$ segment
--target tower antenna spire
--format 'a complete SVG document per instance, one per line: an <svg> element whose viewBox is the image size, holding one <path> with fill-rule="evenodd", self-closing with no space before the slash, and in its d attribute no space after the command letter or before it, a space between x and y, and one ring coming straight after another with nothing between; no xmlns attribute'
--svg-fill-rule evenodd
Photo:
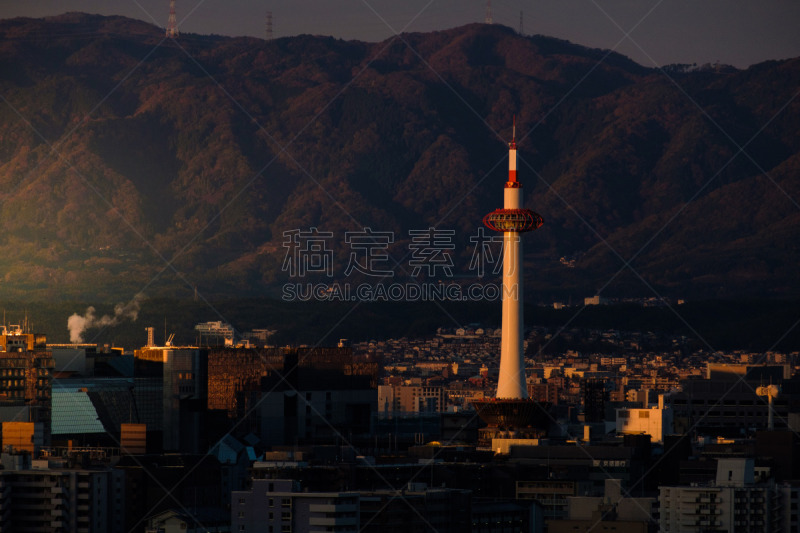
<svg viewBox="0 0 800 533"><path fill-rule="evenodd" d="M512 127L512 143L516 144L515 143L515 135L516 121L516 117L514 114L513 118Z"/></svg>
<svg viewBox="0 0 800 533"><path fill-rule="evenodd" d="M485 17L485 23L488 24L492 24L493 22L492 12L491 5L491 0L487 0L486 12Z"/></svg>

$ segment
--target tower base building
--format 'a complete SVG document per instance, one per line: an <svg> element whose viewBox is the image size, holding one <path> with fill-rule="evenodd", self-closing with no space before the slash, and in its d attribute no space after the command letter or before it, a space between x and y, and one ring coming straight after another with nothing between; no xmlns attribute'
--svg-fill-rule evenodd
<svg viewBox="0 0 800 533"><path fill-rule="evenodd" d="M541 402L531 399L485 399L472 401L480 418L488 425L479 429L478 447L497 451L498 446L494 445L492 441L509 439L518 440L536 440L546 437L551 418L548 411L550 404Z"/></svg>

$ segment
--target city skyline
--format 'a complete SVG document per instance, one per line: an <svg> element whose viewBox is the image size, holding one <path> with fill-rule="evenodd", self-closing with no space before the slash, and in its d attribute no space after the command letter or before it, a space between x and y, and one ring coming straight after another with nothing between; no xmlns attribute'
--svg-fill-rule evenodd
<svg viewBox="0 0 800 533"><path fill-rule="evenodd" d="M800 351L797 276L800 58L742 71L723 67L645 69L588 44L659 62L671 44L711 56L686 62L745 62L743 50L760 36L777 43L796 16L787 7L779 30L738 2L704 2L699 25L727 4L724 33L740 26L741 40L706 32L712 48L675 17L697 5L668 6L662 0L560 3L566 28L607 25L585 35L557 34L584 47L482 24L368 45L312 37L276 42L199 37L191 32L258 36L271 10L276 38L301 32L389 36L396 30L427 32L482 20L486 3L424 0L390 8L387 0L295 2L291 8L240 0L233 8L217 0L180 0L172 32L164 32L170 0L42 1L33 6L0 6L0 13L78 10L136 17L158 26L74 14L50 22L4 21L1 140L5 176L2 296L19 295L25 325L4 327L0 336L0 531L94 531L156 533L171 531L320 531L476 533L585 531L796 530L800 520ZM493 1L492 22L517 29L515 15L530 3ZM490 209L483 223L504 237L465 233ZM531 240L524 258L519 234L542 226ZM524 33L554 34L526 21ZM455 267L460 261L475 273L467 279ZM713 55L733 43L730 58Z"/></svg>
<svg viewBox="0 0 800 533"><path fill-rule="evenodd" d="M717 0L702 3L650 1L644 3L618 0L601 4L592 0L534 4L523 0L494 1L491 5L492 22L519 30L522 22L523 33L546 35L568 40L586 46L614 50L647 67L678 63L699 64L720 62L742 68L767 60L800 56L800 40L793 28L800 15L800 5L782 0L763 5L736 0L732 2ZM305 34L329 35L348 40L381 41L401 32L430 32L485 21L487 4L482 1L422 0L396 5L383 0L358 2L303 0L290 4L246 0L233 5L215 0L176 1L178 28L185 33L265 37L267 12L273 13L273 36L277 38ZM0 18L52 16L71 11L132 17L163 27L167 25L169 2L161 0L116 0L108 3L95 0L45 0L35 3L6 3L0 6Z"/></svg>

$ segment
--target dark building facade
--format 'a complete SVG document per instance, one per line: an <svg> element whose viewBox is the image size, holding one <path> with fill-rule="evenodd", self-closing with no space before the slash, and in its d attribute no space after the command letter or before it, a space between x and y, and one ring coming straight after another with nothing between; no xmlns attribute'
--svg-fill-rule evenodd
<svg viewBox="0 0 800 533"><path fill-rule="evenodd" d="M188 453L201 453L206 451L211 444L205 427L208 386L207 366L208 350L194 347L148 347L135 351L134 380L134 394L139 421L148 425L148 431L161 432L163 449L169 451L180 451Z"/></svg>
<svg viewBox="0 0 800 533"><path fill-rule="evenodd" d="M0 421L42 422L44 445L50 444L51 424L52 370L54 366L52 354L47 348L45 335L25 333L18 327L9 332L4 326L0 335Z"/></svg>
<svg viewBox="0 0 800 533"><path fill-rule="evenodd" d="M377 408L377 382L379 366L376 362L354 356L351 347L316 347L247 349L243 348L214 348L210 350L208 360L208 409L223 416L239 436L253 431L260 436L265 445L278 445L331 443L356 438L365 438L370 434L372 417Z"/></svg>
<svg viewBox="0 0 800 533"><path fill-rule="evenodd" d="M605 406L608 394L606 390L604 381L596 378L590 378L581 382L581 389L584 408L584 421L588 423L597 422L603 422L605 415Z"/></svg>
<svg viewBox="0 0 800 533"><path fill-rule="evenodd" d="M668 399L674 413L674 429L676 433L685 433L691 430L694 434L739 437L743 431L751 433L757 430L767 430L772 409L775 430L799 429L791 426L798 423L800 410L800 379L783 379L777 371L767 372L771 367L755 368L747 367L748 372L743 374L716 372L711 379L692 379L682 382L682 391L670 395ZM757 394L762 385L771 382L780 386L780 393L773 398L771 408L769 397Z"/></svg>

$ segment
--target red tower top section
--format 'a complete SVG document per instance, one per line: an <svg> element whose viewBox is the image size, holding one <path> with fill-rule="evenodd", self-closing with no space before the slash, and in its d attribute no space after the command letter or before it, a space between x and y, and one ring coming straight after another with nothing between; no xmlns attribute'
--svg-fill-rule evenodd
<svg viewBox="0 0 800 533"><path fill-rule="evenodd" d="M525 232L532 231L540 227L543 223L542 217L531 210L515 208L501 208L487 214L483 219L483 223L492 230L500 232ZM505 189L521 189L522 185L517 179L515 129L515 118L512 136L512 140L509 144L509 175L508 180L505 184ZM507 191L507 194L521 195L521 191ZM517 205L521 202L521 196L513 196L519 199L510 205Z"/></svg>
<svg viewBox="0 0 800 533"><path fill-rule="evenodd" d="M516 164L517 160L516 155L515 128L515 116L514 119L512 134L512 140L509 144L509 178L505 185L506 188L520 188L522 187L521 183L517 181L517 171Z"/></svg>

